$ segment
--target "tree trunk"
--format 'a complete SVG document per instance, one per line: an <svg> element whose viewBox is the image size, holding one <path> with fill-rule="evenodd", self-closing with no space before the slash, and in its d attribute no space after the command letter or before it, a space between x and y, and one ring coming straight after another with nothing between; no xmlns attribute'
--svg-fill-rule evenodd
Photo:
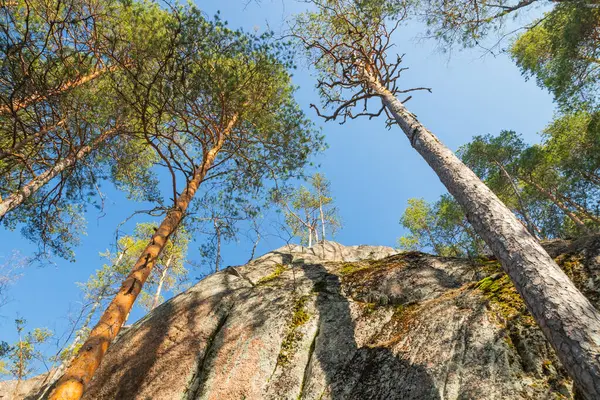
<svg viewBox="0 0 600 400"><path fill-rule="evenodd" d="M77 332L74 340L69 347L69 352L72 352L78 344L82 341L85 330L89 325L97 309L101 304L101 302L110 286L108 283L102 289L100 293L96 298L91 308L86 317L85 321ZM46 398L45 395L52 387L51 383L55 382L55 377L62 375L67 363L71 361L74 356L73 354L68 360L63 361L59 367L55 369L51 369L46 376L40 386L45 387L41 392L37 394L38 396L37 400L42 400ZM123 250L120 254L117 260L113 265L115 267L119 265L127 250Z"/></svg>
<svg viewBox="0 0 600 400"><path fill-rule="evenodd" d="M0 106L0 115L5 115L14 113L31 105L47 99L53 96L58 95L82 85L102 75L107 72L111 72L119 68L119 66L110 66L112 67L102 68L96 70L90 74L82 76L76 79L67 82L58 88L53 90L50 90L46 93L35 93L30 96L7 105Z"/></svg>
<svg viewBox="0 0 600 400"><path fill-rule="evenodd" d="M400 101L365 69L365 79L369 89L381 97L382 101L415 148L436 173L448 190L465 210L468 219L476 231L485 241L498 259L524 300L526 305L576 384L590 400L600 398L600 314L578 290L573 283L539 244L519 222L514 215L483 182L409 112Z"/></svg>
<svg viewBox="0 0 600 400"><path fill-rule="evenodd" d="M111 129L98 136L90 145L86 145L80 148L76 153L66 157L60 161L53 167L45 171L41 174L37 176L29 182L16 193L8 196L0 202L0 218L2 218L5 214L19 206L41 188L59 174L75 164L78 161L84 158L100 144L116 134L117 129Z"/></svg>
<svg viewBox="0 0 600 400"><path fill-rule="evenodd" d="M19 331L19 349L17 376L17 380L14 391L13 397L16 398L18 397L18 393L19 389L24 373L24 366L23 347L23 343L21 333L21 331Z"/></svg>
<svg viewBox="0 0 600 400"><path fill-rule="evenodd" d="M196 169L193 176L182 193L177 199L175 205L167 214L119 290L82 347L79 352L57 384L55 390L50 394L49 400L71 400L80 399L84 392L86 386L92 378L110 345L118 333L124 322L160 254L170 237L180 224L191 201L237 120L237 114L230 121L219 137L217 142L211 150L207 152L200 167Z"/></svg>
<svg viewBox="0 0 600 400"><path fill-rule="evenodd" d="M255 231L257 235L257 237L253 244L253 248L252 248L250 257L248 261L246 262L248 263L254 259L255 253L259 242L261 238L260 232L255 220L253 220L253 226Z"/></svg>
<svg viewBox="0 0 600 400"><path fill-rule="evenodd" d="M597 175L593 173L581 172L581 174L584 178L593 183L597 185L600 185L600 177Z"/></svg>
<svg viewBox="0 0 600 400"><path fill-rule="evenodd" d="M515 182L513 178L504 167L503 165L496 161L494 162L501 172L509 182L513 190L518 202L521 209L521 212L526 224L527 229L532 236L537 239L538 238L535 232L534 225L530 219L527 209L523 201Z"/></svg>
<svg viewBox="0 0 600 400"><path fill-rule="evenodd" d="M221 249L221 238L220 227L217 222L217 219L214 219L213 221L217 238L217 245L215 263L215 272L218 272L219 270L220 253Z"/></svg>
<svg viewBox="0 0 600 400"><path fill-rule="evenodd" d="M100 305L110 286L110 278L113 273L109 274L109 280L98 295L95 300L84 322L81 327L78 331L74 340L70 347L72 351L76 346L83 338L86 329L89 325L93 316ZM117 267L121 262L127 250L123 250L120 254L117 260L114 264L114 267Z"/></svg>
<svg viewBox="0 0 600 400"><path fill-rule="evenodd" d="M163 270L156 290L151 308L151 310L155 309L159 304L161 291L172 261L172 256L170 256L167 261L166 261L164 270Z"/></svg>
<svg viewBox="0 0 600 400"><path fill-rule="evenodd" d="M325 221L324 216L323 208L322 203L322 198L320 194L319 195L319 204L320 214L322 226L322 240L325 241L326 239Z"/></svg>
<svg viewBox="0 0 600 400"><path fill-rule="evenodd" d="M573 212L556 196L549 190L546 189L537 183L531 180L523 179L526 183L531 185L537 190L541 193L563 211L573 222L577 226L583 231L587 233L588 230L583 221Z"/></svg>
<svg viewBox="0 0 600 400"><path fill-rule="evenodd" d="M425 232L426 230L428 236L431 243L431 245L436 255L441 256L442 256L441 252L441 248L437 242L436 241L433 234L430 229L425 222Z"/></svg>
<svg viewBox="0 0 600 400"><path fill-rule="evenodd" d="M597 223L600 223L600 218L599 218L591 213L588 209L566 196L559 193L558 192L558 196L564 200L567 203L571 205L576 209L583 215L588 218Z"/></svg>

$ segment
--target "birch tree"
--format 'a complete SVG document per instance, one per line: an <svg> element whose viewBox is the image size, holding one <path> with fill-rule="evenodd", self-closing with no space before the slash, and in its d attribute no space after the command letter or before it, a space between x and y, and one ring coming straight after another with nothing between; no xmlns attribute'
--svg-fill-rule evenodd
<svg viewBox="0 0 600 400"><path fill-rule="evenodd" d="M314 238L314 243L318 243L319 202L315 197L306 187L302 186L294 190L279 190L273 193L273 201L279 205L284 214L286 225L290 228L293 235L300 238L300 243L312 247Z"/></svg>
<svg viewBox="0 0 600 400"><path fill-rule="evenodd" d="M327 120L346 120L361 116L376 117L382 114L388 116L390 126L398 126L407 137L411 146L422 156L463 209L470 223L498 259L561 361L585 396L590 399L600 397L600 314L575 286L553 260L514 215L476 175L408 110L405 104L410 98L409 94L424 89L420 87L404 87L402 57L393 57L389 52L393 44L392 34L403 21L394 10L395 20L390 22L387 6L380 2L326 1L314 1L318 11L301 15L292 31L306 48L319 73L318 87L325 106L331 113L317 112ZM382 104L375 109L368 107L373 101Z"/></svg>
<svg viewBox="0 0 600 400"><path fill-rule="evenodd" d="M331 183L327 180L323 174L315 173L310 178L310 183L315 195L317 201L319 205L319 217L321 224L321 229L322 233L321 240L325 241L327 232L328 230L332 237L341 226L341 222L339 217L337 208L333 204L333 198L331 195Z"/></svg>
<svg viewBox="0 0 600 400"><path fill-rule="evenodd" d="M326 240L327 233L333 236L341 226L338 210L333 204L333 199L330 192L330 182L321 173L316 173L308 178L309 187L302 185L298 189L284 188L272 192L272 199L274 203L278 204L285 217L285 222L291 230L292 234L300 238L301 243L311 247L313 243ZM322 233L319 239L319 232Z"/></svg>

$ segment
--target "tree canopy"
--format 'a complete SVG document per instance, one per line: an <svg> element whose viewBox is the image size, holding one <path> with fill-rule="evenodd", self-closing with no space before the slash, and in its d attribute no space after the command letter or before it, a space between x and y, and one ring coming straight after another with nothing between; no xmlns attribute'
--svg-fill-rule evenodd
<svg viewBox="0 0 600 400"><path fill-rule="evenodd" d="M83 303L68 339L52 361L65 364L50 399L79 398L132 311L136 300L145 313L192 283L190 269L199 265L211 274L224 270L224 247L250 235L252 259L262 238L276 235L262 231L272 206L283 214L286 244L295 239L306 247L333 238L343 223L329 180L314 166L315 156L325 148L323 136L298 98L293 72L301 59L316 76L316 100L310 107L323 122L383 118L391 133L402 133L449 192L430 202L412 192L399 222L405 230L397 244L402 251L429 251L445 257L496 257L573 378L588 397L600 393L600 367L595 333L600 329L600 316L544 249L539 241L596 234L600 229L600 123L598 107L600 8L595 0L549 2L544 0L310 0L306 11L292 17L287 35L257 28L254 33L232 28L218 15L210 18L195 4L170 4L149 0L13 0L0 6L0 224L38 245L38 252L25 260L60 257L89 268L89 280L81 284ZM412 97L431 90L424 81L412 84L404 73L408 68L397 37L414 22L422 22L420 33L443 46L484 47L489 42L509 37L509 54L526 79L532 78L553 96L557 111L535 144L511 128L511 121L493 134L482 132L455 152L443 144L409 108ZM103 264L75 257L92 208L104 212L107 190L128 200L130 216L119 225L110 251L102 252ZM19 382L30 374L41 345L50 339L50 331L39 329L25 335L25 321L18 318L16 344L0 343L0 356ZM0 299L15 273L9 268L0 279ZM381 136L368 136L379 146L386 146ZM358 154L357 164L377 163ZM468 129L479 132L467 119Z"/></svg>

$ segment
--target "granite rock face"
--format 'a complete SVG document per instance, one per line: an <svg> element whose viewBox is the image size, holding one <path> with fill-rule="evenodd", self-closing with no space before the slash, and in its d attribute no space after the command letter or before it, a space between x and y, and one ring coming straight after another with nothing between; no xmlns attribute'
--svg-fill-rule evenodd
<svg viewBox="0 0 600 400"><path fill-rule="evenodd" d="M420 253L396 253L392 248L368 246L346 247L330 241L313 247L286 246L265 255L244 266L230 267L203 280L189 290L165 303L130 328L113 344L84 398L91 399L361 399L560 399L573 397L570 381L507 278L494 259L473 261L436 257ZM553 256L588 297L599 307L597 288L600 277L600 240L594 237L574 242L553 242Z"/></svg>

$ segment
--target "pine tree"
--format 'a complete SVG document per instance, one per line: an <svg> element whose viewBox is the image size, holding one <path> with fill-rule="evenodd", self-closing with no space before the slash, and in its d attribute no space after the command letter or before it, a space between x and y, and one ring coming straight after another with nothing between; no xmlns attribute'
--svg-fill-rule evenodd
<svg viewBox="0 0 600 400"><path fill-rule="evenodd" d="M399 77L405 69L401 67L402 58L391 59L388 53L392 44L391 35L401 23L401 19L390 22L390 15L380 2L356 3L352 1L314 1L318 11L301 15L293 32L305 47L320 73L319 90L325 106L333 110L331 114L318 113L327 120L339 119L343 121L361 116L375 117L383 113L388 116L390 126L399 126L412 146L430 166L463 209L470 223L501 263L533 316L565 367L586 396L593 398L600 396L600 314L584 296L516 217L484 183L451 151L418 120L404 105L411 97L401 100L397 96L425 89L417 87L404 89L399 87ZM367 105L370 99L382 101L377 111L370 110Z"/></svg>

